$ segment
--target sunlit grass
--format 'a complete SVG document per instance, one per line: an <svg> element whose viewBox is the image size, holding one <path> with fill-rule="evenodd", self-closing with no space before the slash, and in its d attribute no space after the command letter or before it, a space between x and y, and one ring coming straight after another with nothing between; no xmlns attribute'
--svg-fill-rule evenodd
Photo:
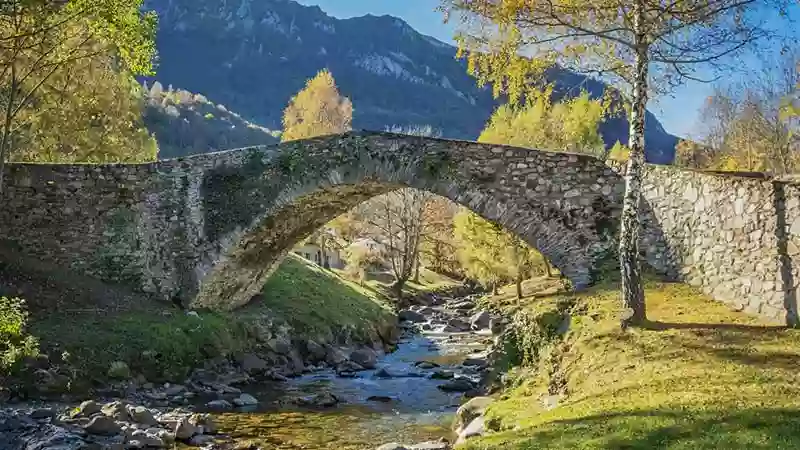
<svg viewBox="0 0 800 450"><path fill-rule="evenodd" d="M800 446L800 331L782 328L731 310L686 285L651 282L646 287L649 326L624 332L619 329L619 291L616 286L600 286L587 292L526 299L519 305L501 300L502 309L518 308L536 317L567 312L570 316L569 330L540 349L538 361L526 369L519 369L519 380L488 413L487 421L497 433L468 443L465 448L533 449L538 448L630 449L672 448L677 449L718 449L739 448L788 449ZM545 395L562 395L557 407L547 411L542 400Z"/></svg>

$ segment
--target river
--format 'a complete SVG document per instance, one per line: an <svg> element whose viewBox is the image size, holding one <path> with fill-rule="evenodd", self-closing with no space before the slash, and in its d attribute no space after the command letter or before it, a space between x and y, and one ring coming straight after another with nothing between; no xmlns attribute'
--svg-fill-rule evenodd
<svg viewBox="0 0 800 450"><path fill-rule="evenodd" d="M289 449L368 449L390 442L415 443L443 438L454 441L451 426L455 411L465 400L464 392L448 392L439 388L453 381L436 377L466 378L478 387L483 371L486 351L492 340L492 333L488 328L464 332L443 330L452 319L469 322L468 311L452 309L460 300L453 300L444 305L417 309L424 313L425 321L405 329L396 351L381 357L375 369L359 372L353 377L340 377L332 369L306 375L286 382L263 384L243 389L259 400L259 405L246 410L216 415L222 431L238 441L249 441L255 447ZM292 405L291 399L311 397L328 392L341 401L333 408L305 408Z"/></svg>

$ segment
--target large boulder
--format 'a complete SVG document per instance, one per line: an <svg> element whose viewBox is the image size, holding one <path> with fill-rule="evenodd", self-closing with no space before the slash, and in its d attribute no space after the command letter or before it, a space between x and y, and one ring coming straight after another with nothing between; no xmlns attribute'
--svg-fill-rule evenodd
<svg viewBox="0 0 800 450"><path fill-rule="evenodd" d="M158 423L151 411L143 406L128 406L127 412L132 421L136 423L142 424L148 426L153 426L158 424Z"/></svg>
<svg viewBox="0 0 800 450"><path fill-rule="evenodd" d="M261 374L267 371L270 367L269 363L256 355L251 353L246 353L238 356L237 361L240 367L247 373L252 375Z"/></svg>
<svg viewBox="0 0 800 450"><path fill-rule="evenodd" d="M461 431L458 435L458 440L457 438L456 445L461 444L470 438L483 435L485 432L485 424L483 416L477 417L466 426Z"/></svg>
<svg viewBox="0 0 800 450"><path fill-rule="evenodd" d="M86 400L73 410L70 415L74 418L79 417L89 417L99 412L101 412L102 406L92 400Z"/></svg>
<svg viewBox="0 0 800 450"><path fill-rule="evenodd" d="M292 347L291 340L287 336L279 335L272 339L267 342L267 346L274 352L278 354L285 355L291 353Z"/></svg>
<svg viewBox="0 0 800 450"><path fill-rule="evenodd" d="M373 350L366 348L353 351L350 355L350 360L361 366L366 369L375 369L377 362L377 356Z"/></svg>
<svg viewBox="0 0 800 450"><path fill-rule="evenodd" d="M312 340L308 340L305 344L306 351L307 357L310 362L315 363L326 360L327 351L323 346Z"/></svg>
<svg viewBox="0 0 800 450"><path fill-rule="evenodd" d="M470 424L474 419L483 415L488 407L496 400L490 397L474 397L457 409L455 420L454 419L453 428L457 434L460 434L466 426Z"/></svg>
<svg viewBox="0 0 800 450"><path fill-rule="evenodd" d="M97 415L90 420L84 427L84 431L89 434L107 436L115 435L122 432L122 428L113 418L102 415Z"/></svg>
<svg viewBox="0 0 800 450"><path fill-rule="evenodd" d="M398 312L398 319L402 321L406 321L410 322L417 323L425 322L426 320L425 316L419 312L413 311L409 309L405 309Z"/></svg>
<svg viewBox="0 0 800 450"><path fill-rule="evenodd" d="M127 421L131 419L128 412L128 406L125 402L121 401L114 401L104 405L101 409L101 411L104 415L109 417L115 420L122 421Z"/></svg>
<svg viewBox="0 0 800 450"><path fill-rule="evenodd" d="M253 406L258 404L258 400L254 397L246 393L242 393L239 397L234 399L233 402L236 406L242 407L249 406Z"/></svg>
<svg viewBox="0 0 800 450"><path fill-rule="evenodd" d="M441 385L437 386L440 390L448 392L466 392L472 390L476 387L474 383L470 380L466 378L461 377L457 378L454 378Z"/></svg>
<svg viewBox="0 0 800 450"><path fill-rule="evenodd" d="M325 360L328 365L335 367L348 360L345 352L341 349L337 347L333 346L327 346Z"/></svg>
<svg viewBox="0 0 800 450"><path fill-rule="evenodd" d="M470 319L471 328L474 330L479 330L484 329L489 327L491 316L488 311L481 311L474 314Z"/></svg>

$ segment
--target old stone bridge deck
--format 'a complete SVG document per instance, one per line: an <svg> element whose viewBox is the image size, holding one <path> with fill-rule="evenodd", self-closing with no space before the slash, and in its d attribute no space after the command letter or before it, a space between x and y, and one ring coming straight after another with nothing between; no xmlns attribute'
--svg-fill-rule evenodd
<svg viewBox="0 0 800 450"><path fill-rule="evenodd" d="M7 194L0 212L0 257L15 258L33 264L44 262L75 273L127 286L161 299L177 299L197 307L233 308L248 301L295 243L326 222L371 197L405 186L426 190L448 198L509 229L542 252L579 288L592 284L597 264L613 250L624 185L617 171L588 156L384 133L356 132L270 146L246 148L139 165L67 165L9 164ZM793 261L800 249L800 185L757 178L723 176L680 170L664 166L648 166L645 179L643 255L651 266L672 277L685 280L737 308L781 320L796 310L797 268Z"/></svg>

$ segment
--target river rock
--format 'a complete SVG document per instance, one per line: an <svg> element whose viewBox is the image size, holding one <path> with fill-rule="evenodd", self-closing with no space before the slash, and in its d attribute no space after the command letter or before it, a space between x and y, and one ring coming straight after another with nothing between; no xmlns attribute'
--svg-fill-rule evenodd
<svg viewBox="0 0 800 450"><path fill-rule="evenodd" d="M150 410L142 406L128 406L127 412L133 422L149 426L157 425L158 423Z"/></svg>
<svg viewBox="0 0 800 450"><path fill-rule="evenodd" d="M433 372L432 372L429 378L432 379L449 380L454 378L455 376L454 372L442 369L440 369Z"/></svg>
<svg viewBox="0 0 800 450"><path fill-rule="evenodd" d="M323 346L312 340L308 340L305 344L306 353L310 362L315 363L325 360L327 354L326 350Z"/></svg>
<svg viewBox="0 0 800 450"><path fill-rule="evenodd" d="M410 450L447 450L451 448L450 443L443 439L438 441L431 441L415 444L412 446L410 446Z"/></svg>
<svg viewBox="0 0 800 450"><path fill-rule="evenodd" d="M275 353L285 355L289 353L292 349L291 340L286 336L277 336L267 342L267 346Z"/></svg>
<svg viewBox="0 0 800 450"><path fill-rule="evenodd" d="M288 368L291 374L295 376L298 376L305 372L306 368L302 358L298 349L293 348L287 356L288 362Z"/></svg>
<svg viewBox="0 0 800 450"><path fill-rule="evenodd" d="M254 397L246 393L242 393L239 397L233 400L233 403L237 406L241 407L246 406L252 406L258 404L258 400Z"/></svg>
<svg viewBox="0 0 800 450"><path fill-rule="evenodd" d="M210 401L206 403L206 407L213 409L221 410L225 410L232 409L233 405L226 400L222 399Z"/></svg>
<svg viewBox="0 0 800 450"><path fill-rule="evenodd" d="M299 405L304 406L315 407L319 407L326 408L335 406L339 403L339 399L335 395L326 392L307 397L301 397L296 400Z"/></svg>
<svg viewBox="0 0 800 450"><path fill-rule="evenodd" d="M327 346L325 360L328 365L335 367L347 360L347 356L343 350L337 347L331 346Z"/></svg>
<svg viewBox="0 0 800 450"><path fill-rule="evenodd" d="M462 332L471 330L471 325L465 321L459 318L452 318L447 322L447 326L454 330L449 332Z"/></svg>
<svg viewBox="0 0 800 450"><path fill-rule="evenodd" d="M238 356L237 361L242 370L251 375L263 373L271 367L267 362L256 355L251 353L246 353Z"/></svg>
<svg viewBox="0 0 800 450"><path fill-rule="evenodd" d="M113 418L102 415L97 415L90 420L84 427L85 431L90 434L108 436L119 434L122 430L120 426Z"/></svg>
<svg viewBox="0 0 800 450"><path fill-rule="evenodd" d="M491 319L491 315L486 311L480 311L472 316L470 319L471 328L474 330L479 330L484 329L488 327Z"/></svg>
<svg viewBox="0 0 800 450"><path fill-rule="evenodd" d="M399 321L406 321L414 323L418 323L425 322L426 320L425 316L419 312L407 309L399 311L398 316Z"/></svg>
<svg viewBox="0 0 800 450"><path fill-rule="evenodd" d="M479 368L484 368L488 366L488 362L486 358L480 357L467 357L462 363L463 366L475 367Z"/></svg>
<svg viewBox="0 0 800 450"><path fill-rule="evenodd" d="M366 369L375 369L377 362L377 356L374 351L366 348L353 351L350 355L350 360Z"/></svg>
<svg viewBox="0 0 800 450"><path fill-rule="evenodd" d="M175 427L174 433L177 440L185 441L189 439L196 434L200 433L203 430L190 422L188 418L185 418L178 421Z"/></svg>
<svg viewBox="0 0 800 450"><path fill-rule="evenodd" d="M133 431L130 437L131 440L136 440L142 443L144 447L154 447L161 448L166 446L164 440L160 436L153 434L141 430Z"/></svg>
<svg viewBox="0 0 800 450"><path fill-rule="evenodd" d="M77 417L89 417L96 413L101 412L101 406L92 400L86 400L71 412L70 416L74 418Z"/></svg>
<svg viewBox="0 0 800 450"><path fill-rule="evenodd" d="M459 434L456 443L458 445L464 442L468 439L474 437L483 435L485 432L485 425L484 418L481 416L477 417L465 427L463 429Z"/></svg>
<svg viewBox="0 0 800 450"><path fill-rule="evenodd" d="M440 367L440 365L436 363L427 361L419 361L414 363L414 366L420 369L427 370L436 368Z"/></svg>
<svg viewBox="0 0 800 450"><path fill-rule="evenodd" d="M492 334L498 335L498 334L502 333L504 326L504 324L502 320L494 318L491 318L488 325L490 330L491 330Z"/></svg>
<svg viewBox="0 0 800 450"><path fill-rule="evenodd" d="M470 310L475 308L475 304L473 301L467 300L463 300L458 302L450 304L449 307L450 309L459 310Z"/></svg>
<svg viewBox="0 0 800 450"><path fill-rule="evenodd" d="M104 415L119 421L127 421L131 419L128 413L128 406L126 402L120 401L116 401L105 404L101 409L101 411Z"/></svg>
<svg viewBox="0 0 800 450"><path fill-rule="evenodd" d="M353 361L346 360L340 364L336 368L336 373L341 376L347 376L347 374L351 374L356 372L365 370L363 366Z"/></svg>
<svg viewBox="0 0 800 450"><path fill-rule="evenodd" d="M371 396L367 398L367 401L371 401L378 402L388 403L393 401L393 398L388 396L381 396L377 395L375 396Z"/></svg>
<svg viewBox="0 0 800 450"><path fill-rule="evenodd" d="M475 384L470 380L466 378L461 377L459 378L454 378L441 385L437 386L440 390L448 392L466 392L471 390L475 388Z"/></svg>
<svg viewBox="0 0 800 450"><path fill-rule="evenodd" d="M495 400L490 397L474 397L458 408L455 419L453 424L453 428L457 434L460 434L462 430L476 418L482 416L486 410Z"/></svg>
<svg viewBox="0 0 800 450"><path fill-rule="evenodd" d="M189 439L187 443L191 446L198 447L202 447L216 439L212 436L198 434Z"/></svg>
<svg viewBox="0 0 800 450"><path fill-rule="evenodd" d="M410 450L409 448L401 444L397 443L389 443L378 446L376 450Z"/></svg>

